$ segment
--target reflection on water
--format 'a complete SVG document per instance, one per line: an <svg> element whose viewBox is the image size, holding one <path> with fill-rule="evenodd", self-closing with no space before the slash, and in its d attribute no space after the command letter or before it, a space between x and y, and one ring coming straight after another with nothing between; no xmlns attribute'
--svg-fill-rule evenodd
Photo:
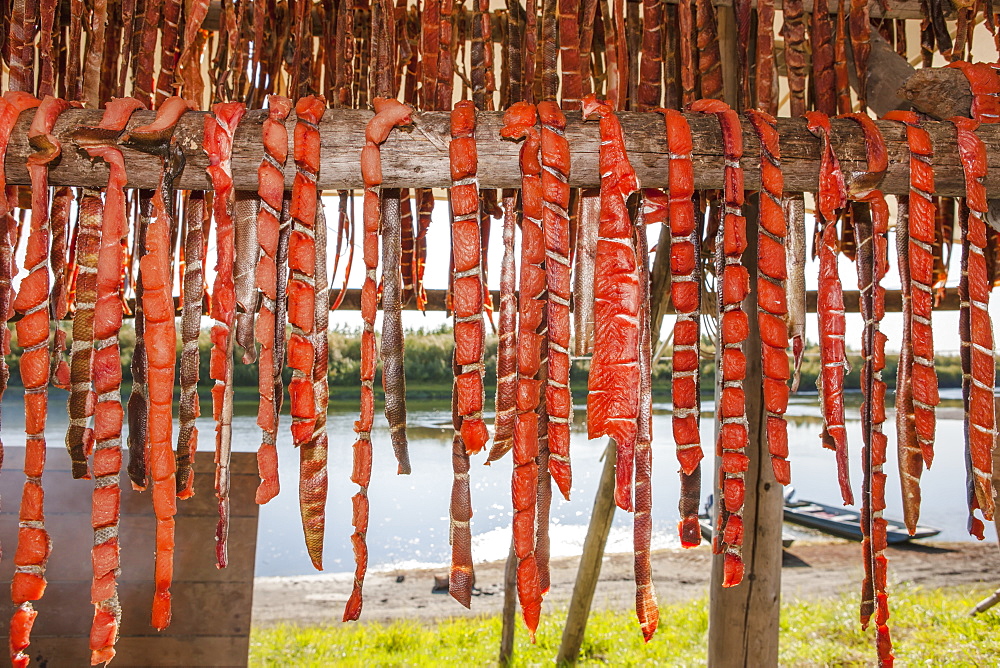
<svg viewBox="0 0 1000 668"><path fill-rule="evenodd" d="M446 563L450 560L448 509L452 477L450 411L413 408L409 415L410 452L413 474L397 477L387 428L379 415L372 433L374 460L370 489L371 518L368 536L371 568L379 570ZM297 498L297 456L287 430L288 418L284 416L278 447L282 494L261 509L256 570L258 576L299 575L313 572L302 541ZM968 540L965 526L963 431L961 419L950 419L961 394L942 389L942 398L950 407L937 422L937 450L933 469L924 473L922 523L942 529L941 540ZM583 406L579 406L572 436L573 496L568 502L554 492L552 512L552 556L568 556L580 553L602 464L603 440L587 441ZM352 570L350 499L357 487L350 480L355 412L340 411L329 414L330 462L325 565L330 572ZM820 415L816 394L794 397L788 413L792 481L800 497L835 504L840 497L833 454L819 445ZM483 466L485 453L473 457L471 480L474 515L472 522L474 559L480 561L503 559L508 552L510 537L510 455L491 466ZM678 484L670 426L670 403L654 404L653 549L680 545L676 537ZM3 400L3 441L9 446L23 446L24 411L20 395L12 390ZM66 456L62 444L67 423L63 394L53 391L47 436L54 449L52 457ZM853 395L847 424L855 489L860 489L860 425L857 407L859 396ZM260 442L254 416L242 415L233 420L233 449L252 452ZM889 449L886 516L902 518L894 448ZM607 551L631 551L631 516L617 512ZM702 435L710 453L713 431L712 400L703 402ZM200 456L211 456L213 422L204 418L198 421L202 440ZM891 410L884 428L892 444L896 441ZM703 467L703 490L711 486L711 467Z"/></svg>

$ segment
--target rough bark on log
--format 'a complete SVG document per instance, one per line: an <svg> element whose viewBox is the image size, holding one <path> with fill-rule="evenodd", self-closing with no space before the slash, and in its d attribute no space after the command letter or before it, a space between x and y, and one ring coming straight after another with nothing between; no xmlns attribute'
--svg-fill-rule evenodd
<svg viewBox="0 0 1000 668"><path fill-rule="evenodd" d="M383 146L383 187L447 187L451 185L448 151L450 128L449 112L414 113L415 127L407 131L394 131ZM370 110L329 110L320 125L322 137L320 190L361 189L360 154ZM660 114L624 112L620 115L629 155L644 186L661 187L667 185L668 155ZM74 147L70 134L77 126L98 125L102 111L73 109L62 114L53 132L64 144L61 158L50 170L50 184L101 188L107 181L107 166L90 160ZM519 186L518 145L500 139L501 112L478 112L476 138L481 167L479 177L482 188L515 188ZM820 145L801 119L778 119L786 192L815 192L818 182ZM722 139L718 121L706 114L688 115L694 139L695 189L717 189L723 186ZM582 121L579 112L568 112L566 135L572 148L571 187L598 186L598 123ZM233 153L234 186L240 190L257 190L257 168L262 158L261 126L266 111L248 111L236 132ZM203 150L204 112L191 112L181 117L174 135L187 157L186 167L175 184L180 189L211 190L206 174L207 158ZM966 190L951 122L929 122L925 124L934 144L935 185L939 196L962 196ZM881 189L888 194L906 194L909 190L909 153L902 124L878 121L889 150L890 165ZM833 120L831 136L845 174L866 172L867 161L863 134L855 121ZM6 166L9 185L28 184L26 157L33 151L26 140L30 113L18 120L7 152ZM123 149L131 187L154 188L159 158L127 148ZM977 131L987 147L990 170L985 182L991 196L1000 195L1000 125L987 125ZM759 187L758 139L745 122L743 139L746 150L742 165L748 190ZM153 112L139 111L132 116L129 127L152 121ZM286 187L291 187L295 169L286 168ZM287 122L294 128L294 115Z"/></svg>

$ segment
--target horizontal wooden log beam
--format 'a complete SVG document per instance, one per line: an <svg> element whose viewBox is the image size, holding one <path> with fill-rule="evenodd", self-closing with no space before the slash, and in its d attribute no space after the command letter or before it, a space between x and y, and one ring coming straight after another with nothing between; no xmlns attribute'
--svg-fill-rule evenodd
<svg viewBox="0 0 1000 668"><path fill-rule="evenodd" d="M446 187L450 185L449 152L449 112L414 113L414 127L393 131L382 147L384 187ZM364 140L364 129L373 112L365 110L328 110L320 125L322 141L319 187L324 190L361 189L360 153ZM620 116L630 158L644 187L666 187L669 163L662 116L654 113L623 112ZM73 109L61 115L53 131L63 145L62 155L49 169L50 184L101 188L107 182L108 170L103 161L93 161L75 145L70 134L78 127L98 124L102 111ZM519 187L518 144L501 138L502 112L479 112L476 134L480 185L485 188ZM818 186L820 143L807 129L804 119L781 118L778 123L786 191L815 192ZM696 189L720 189L723 185L722 139L718 121L710 115L688 114L694 141L693 157ZM583 121L579 112L569 112L566 136L572 149L571 186L598 187L598 122ZM266 111L249 110L236 131L233 153L234 186L243 190L257 190L257 170L262 157L261 129ZM212 188L206 173L207 158L202 147L205 112L189 112L178 123L174 136L186 155L186 166L175 185L179 188L199 190ZM926 122L935 150L936 195L957 196L964 195L964 179L958 156L954 128L949 122ZM878 121L889 151L890 165L881 189L888 194L908 193L908 149L902 124ZM853 120L833 120L831 138L848 181L866 169L866 153L862 131ZM9 184L29 184L26 159L32 152L26 137L32 114L29 110L18 121L7 152L6 171ZM124 152L130 187L154 188L158 180L159 158L125 147ZM977 132L986 144L990 171L985 184L991 197L1000 197L1000 125L985 125ZM759 188L759 144L748 123L743 125L745 183L748 189ZM140 111L130 121L129 128L150 122L154 112ZM286 187L291 188L295 171L291 158L285 172ZM288 120L289 137L296 121Z"/></svg>
<svg viewBox="0 0 1000 668"><path fill-rule="evenodd" d="M442 312L446 310L446 299L447 291L443 289L428 289L426 311L431 312ZM361 289L347 289L339 311L361 311ZM935 307L935 311L958 311L960 301L956 288L948 288L939 305ZM902 298L900 290L887 290L885 296L885 310L890 313L901 312L902 306ZM860 309L860 293L855 290L848 290L843 292L846 313L858 313ZM817 291L807 291L807 311L815 314L817 306ZM402 309L406 310L417 310L416 301L411 299ZM494 289L491 294L495 305L500 303L500 293ZM179 316L181 312L181 301L175 297L175 312ZM134 313L135 299L127 300L129 313ZM332 305L337 297L337 290L332 290L330 297ZM672 305L667 304L665 312L673 314ZM20 317L15 314L9 322L16 322ZM71 314L67 319L73 319Z"/></svg>

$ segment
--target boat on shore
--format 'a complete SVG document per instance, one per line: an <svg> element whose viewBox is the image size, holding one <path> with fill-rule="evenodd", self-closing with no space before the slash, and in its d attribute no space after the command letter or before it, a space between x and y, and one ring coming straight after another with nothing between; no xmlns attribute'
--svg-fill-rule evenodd
<svg viewBox="0 0 1000 668"><path fill-rule="evenodd" d="M784 508L784 520L834 536L850 540L862 541L862 534L860 522L861 513L850 508L833 506L806 500L793 500L786 498ZM911 536L903 522L886 518L886 535L888 544L900 544L911 540L933 537L940 533L939 529L919 525Z"/></svg>

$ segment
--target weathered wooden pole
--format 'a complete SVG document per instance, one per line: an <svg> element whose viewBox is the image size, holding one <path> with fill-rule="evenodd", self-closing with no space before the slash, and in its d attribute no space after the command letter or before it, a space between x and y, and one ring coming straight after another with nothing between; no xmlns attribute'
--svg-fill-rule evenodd
<svg viewBox="0 0 1000 668"><path fill-rule="evenodd" d="M588 530L579 564L575 583L556 661L560 665L576 663L582 644L594 594L599 577L605 548L615 511L614 493L615 481L616 447L610 438L604 454L604 465L596 494Z"/></svg>
<svg viewBox="0 0 1000 668"><path fill-rule="evenodd" d="M502 628L501 641L498 661L501 666L506 666L512 663L518 599L516 589L517 560L514 545L512 540L504 571L504 598L502 612Z"/></svg>
<svg viewBox="0 0 1000 668"><path fill-rule="evenodd" d="M751 290L742 307L749 316L750 332L744 344L746 359L745 391L749 441L746 450L751 463L745 475L744 535L743 540L744 579L739 586L723 588L724 553L713 555L710 590L708 647L708 665L712 668L777 666L778 655L779 606L782 553L781 537L783 510L782 488L774 478L765 436L765 412L760 389L763 385L760 332L757 323L757 195L748 198L743 212L747 219L748 244L743 256L745 265L750 269ZM723 502L718 477L720 458L716 457L714 466L716 473L714 496L717 505ZM722 377L717 374L716 397Z"/></svg>
<svg viewBox="0 0 1000 668"><path fill-rule="evenodd" d="M382 147L383 187L443 188L452 186L449 157L450 115L446 112L414 112L414 127L392 132ZM326 191L361 188L360 154L364 141L364 129L373 114L364 110L330 109L321 122L321 168L318 187ZM100 110L71 109L60 115L53 132L62 145L62 154L49 170L50 184L100 188L107 184L108 170L104 161L94 162L76 146L72 133L80 127L96 125L103 115ZM628 154L643 187L666 187L668 179L669 158L661 114L623 111L620 115ZM479 182L482 188L519 188L518 145L501 139L502 113L485 111L477 113L477 150L480 162ZM820 141L808 131L804 119L782 118L778 120L785 186L787 192L815 192L818 187ZM705 114L687 114L693 137L694 189L709 190L723 188L724 159L719 121ZM598 123L584 122L579 112L568 112L565 135L572 148L570 187L598 187L599 140ZM175 184L178 189L209 190L212 186L206 175L207 157L203 149L205 112L189 112L180 118L173 135L185 154L185 166ZM257 191L257 171L263 155L261 132L266 110L249 110L235 131L232 167L236 189ZM924 124L934 144L935 195L964 196L965 185L952 123L929 121ZM909 154L903 124L886 121L876 122L887 143L890 164L880 188L887 194L909 193ZM848 181L867 169L864 135L855 121L834 118L830 137ZM25 112L16 124L5 159L7 185L28 185L27 158L34 150L26 140L32 114ZM159 173L158 158L124 146L123 151L130 188L153 188ZM986 144L989 171L985 181L990 195L1000 194L1000 124L985 124L976 132ZM747 190L759 188L758 142L748 122L744 121L745 158L741 161ZM125 130L153 120L153 112L136 111ZM287 168L285 186L290 189L294 178L294 166Z"/></svg>

